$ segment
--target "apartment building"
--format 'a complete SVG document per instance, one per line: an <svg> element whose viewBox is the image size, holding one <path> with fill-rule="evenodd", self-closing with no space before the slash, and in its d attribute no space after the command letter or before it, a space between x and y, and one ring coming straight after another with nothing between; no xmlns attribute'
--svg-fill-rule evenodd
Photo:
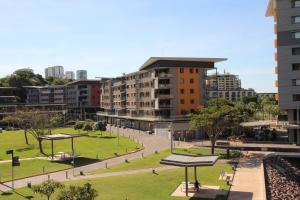
<svg viewBox="0 0 300 200"><path fill-rule="evenodd" d="M237 90L241 89L241 81L238 76L238 75L231 74L227 72L224 72L224 74L213 74L208 76L207 79L207 87L216 89L220 91L222 90L226 91L231 90Z"/></svg>
<svg viewBox="0 0 300 200"><path fill-rule="evenodd" d="M98 80L76 80L65 85L65 103L66 103L68 107L69 113L74 119L81 119L92 118L96 116L96 112L100 110L100 106L101 86L101 82Z"/></svg>
<svg viewBox="0 0 300 200"><path fill-rule="evenodd" d="M34 104L38 105L39 104L64 104L65 102L65 97L64 95L65 89L63 85L60 85L56 86L25 86L27 94L26 103L31 105Z"/></svg>
<svg viewBox="0 0 300 200"><path fill-rule="evenodd" d="M207 70L214 68L215 62L220 62L226 60L221 58L193 58L171 57L151 57L140 67L139 71L128 74L123 74L122 76L108 80L103 83L101 106L102 111L97 113L99 119L104 120L109 123L122 125L147 131L152 131L156 133L164 133L169 130L170 123L173 123L174 129L189 131L189 119L188 114L195 111L200 106L204 103L206 94L205 89L205 80Z"/></svg>
<svg viewBox="0 0 300 200"><path fill-rule="evenodd" d="M238 76L238 75L231 74L227 72L224 72L224 74L214 74L207 76L206 83L207 93L207 97L210 98L223 98L232 101L236 101L241 99L244 97L251 97L256 95L254 89L248 88L250 89L245 89L241 87L241 81Z"/></svg>
<svg viewBox="0 0 300 200"><path fill-rule="evenodd" d="M75 80L75 73L72 71L66 71L65 74L65 78L73 80Z"/></svg>
<svg viewBox="0 0 300 200"><path fill-rule="evenodd" d="M20 103L23 94L20 88L12 87L0 87L0 104L13 104Z"/></svg>
<svg viewBox="0 0 300 200"><path fill-rule="evenodd" d="M226 99L230 101L237 101L243 98L244 97L252 97L256 96L256 94L255 90L250 88L251 89L247 89L229 90L222 90L218 91L214 90L207 90L207 94L208 98L222 98Z"/></svg>
<svg viewBox="0 0 300 200"><path fill-rule="evenodd" d="M63 77L64 75L64 70L63 66L52 66L54 67L49 67L45 69L45 76L46 78L51 77Z"/></svg>
<svg viewBox="0 0 300 200"><path fill-rule="evenodd" d="M76 80L87 80L87 70L77 70L76 73Z"/></svg>
<svg viewBox="0 0 300 200"><path fill-rule="evenodd" d="M270 0L266 12L266 16L273 16L274 20L274 27L275 39L274 44L277 51L275 54L275 59L277 62L277 67L275 67L275 71L278 75L278 79L275 84L278 90L279 109L287 111L288 115L289 127L288 125L289 139L290 143L300 144L300 0Z"/></svg>

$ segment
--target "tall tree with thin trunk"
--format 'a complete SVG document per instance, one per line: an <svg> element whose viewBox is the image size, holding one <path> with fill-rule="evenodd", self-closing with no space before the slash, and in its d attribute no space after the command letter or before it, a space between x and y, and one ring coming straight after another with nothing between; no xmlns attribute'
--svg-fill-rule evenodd
<svg viewBox="0 0 300 200"><path fill-rule="evenodd" d="M202 129L206 133L210 140L211 144L211 153L214 154L215 144L218 138L222 133L225 129L232 128L240 123L238 121L236 118L238 111L235 106L235 104L231 102L224 99L213 99L208 101L206 105L200 108L193 114L191 114L191 125L192 129Z"/></svg>

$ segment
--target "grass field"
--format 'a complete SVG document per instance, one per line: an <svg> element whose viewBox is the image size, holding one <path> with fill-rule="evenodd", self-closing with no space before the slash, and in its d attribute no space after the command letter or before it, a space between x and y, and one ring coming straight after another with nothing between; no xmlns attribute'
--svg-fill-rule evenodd
<svg viewBox="0 0 300 200"><path fill-rule="evenodd" d="M102 200L117 200L115 199L124 200L164 200L185 200L190 199L185 197L179 198L169 196L184 179L184 169L176 169L174 170L169 170L160 172L157 174L149 173L112 177L67 182L66 184L77 185L82 185L86 182L90 182L97 191L98 191L99 195L97 199ZM228 164L217 164L212 167L198 167L198 177L201 183L207 185L219 185L222 189L227 191L229 188L225 181L218 180L219 174L222 169L232 174L231 166ZM24 188L16 190L17 193L9 193L0 195L0 200L21 200L25 198L22 196L34 196L34 199L44 200L45 198L32 192L29 188ZM189 177L190 181L193 181L193 170L189 169ZM226 199L224 196L219 199Z"/></svg>
<svg viewBox="0 0 300 200"><path fill-rule="evenodd" d="M160 164L160 160L167 157L169 154L170 156L170 150L166 150L143 158L134 159L129 161L128 163L126 162L118 164L119 165L112 166L107 169L102 169L92 172L91 173L91 174L104 173L121 171L128 170L144 169L149 168L155 168L160 167L165 165ZM196 155L209 155L210 153L210 149L188 148L190 149L174 149L175 154L176 153ZM216 154L220 155L220 158L225 157L226 151L224 150L215 150ZM236 152L231 154L234 156L234 157L238 155Z"/></svg>
<svg viewBox="0 0 300 200"><path fill-rule="evenodd" d="M136 150L142 146L125 137L120 137L120 145L118 145L118 139L116 135L112 135L107 132L100 133L100 130L95 132L91 132L86 136L74 139L74 147L76 151L82 158L77 159L76 163L81 164L85 164L97 161L97 154L99 159L105 159L110 157L114 157L116 153L120 155L129 152ZM8 149L13 149L15 152L15 156L19 156L21 158L30 158L40 156L46 156L39 153L38 144L30 134L28 134L30 146L25 144L23 131L9 131L0 134L0 161L10 159L10 155L6 155L5 152ZM21 161L21 167L15 167L16 178L18 178L40 174L43 172L43 167L45 167L45 171L48 172L64 169L71 167L70 163L58 163L45 160L30 160L26 161ZM55 152L71 152L71 141L69 140L54 141L54 148ZM0 163L0 176L2 181L9 180L11 175L10 172L11 170L10 163ZM52 133L69 133L67 134L79 133L72 128L55 129ZM51 148L50 141L43 141L44 152L50 156Z"/></svg>

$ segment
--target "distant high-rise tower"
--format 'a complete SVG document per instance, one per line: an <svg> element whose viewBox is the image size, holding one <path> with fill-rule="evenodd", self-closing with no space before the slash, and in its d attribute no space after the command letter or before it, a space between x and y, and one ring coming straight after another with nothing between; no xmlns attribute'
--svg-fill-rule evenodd
<svg viewBox="0 0 300 200"><path fill-rule="evenodd" d="M76 79L79 80L86 80L87 78L87 70L77 70L76 73Z"/></svg>
<svg viewBox="0 0 300 200"><path fill-rule="evenodd" d="M49 67L45 69L45 75L46 79L48 77L63 77L64 75L64 70L63 66L52 66L54 67Z"/></svg>
<svg viewBox="0 0 300 200"><path fill-rule="evenodd" d="M68 79L74 80L75 79L75 75L73 71L66 71L65 73L65 77Z"/></svg>

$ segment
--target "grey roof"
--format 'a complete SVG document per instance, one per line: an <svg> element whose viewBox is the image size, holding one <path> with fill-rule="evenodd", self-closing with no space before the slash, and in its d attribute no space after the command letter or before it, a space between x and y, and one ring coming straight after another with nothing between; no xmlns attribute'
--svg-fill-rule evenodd
<svg viewBox="0 0 300 200"><path fill-rule="evenodd" d="M178 166L184 167L203 166L211 166L215 164L218 158L218 156L217 155L201 156L187 155L173 154L162 160L159 162L162 164Z"/></svg>
<svg viewBox="0 0 300 200"><path fill-rule="evenodd" d="M50 135L44 135L39 137L46 140L59 140L73 138L84 136L86 134L71 134L73 135L65 134L54 134Z"/></svg>
<svg viewBox="0 0 300 200"><path fill-rule="evenodd" d="M255 121L251 122L244 122L240 124L241 126L246 127L258 127L265 126L269 126L271 125L271 121Z"/></svg>
<svg viewBox="0 0 300 200"><path fill-rule="evenodd" d="M203 62L214 62L212 63L224 61L228 60L225 58L209 58L191 57L150 57L140 68L141 71L150 65L158 61L163 61L161 60L170 61L186 61Z"/></svg>

